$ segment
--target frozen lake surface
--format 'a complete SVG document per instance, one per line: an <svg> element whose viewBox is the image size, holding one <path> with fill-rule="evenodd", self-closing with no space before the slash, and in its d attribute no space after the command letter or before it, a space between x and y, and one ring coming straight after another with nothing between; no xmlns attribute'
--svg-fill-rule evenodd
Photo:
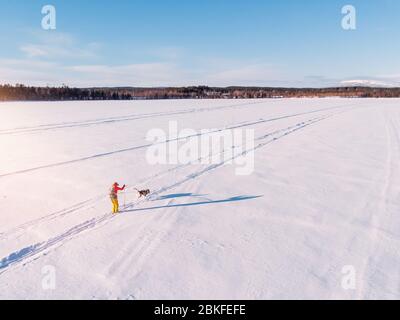
<svg viewBox="0 0 400 320"><path fill-rule="evenodd" d="M186 100L103 102L60 102L0 103L0 299L279 299L400 299L400 99L332 99L238 100ZM171 121L176 121L180 129L189 128L196 130L238 128L255 130L254 171L251 175L236 175L235 166L226 163L150 165L146 157L149 142L145 138L151 128L167 130ZM119 196L125 211L112 216L108 190L114 180L128 185L127 193ZM148 200L138 200L133 187L152 190Z"/></svg>

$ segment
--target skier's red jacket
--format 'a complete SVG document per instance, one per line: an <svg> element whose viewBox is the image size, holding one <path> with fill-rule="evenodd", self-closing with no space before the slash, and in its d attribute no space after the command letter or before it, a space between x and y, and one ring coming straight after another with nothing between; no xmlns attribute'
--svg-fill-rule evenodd
<svg viewBox="0 0 400 320"><path fill-rule="evenodd" d="M113 185L110 192L110 196L113 198L117 198L118 191L123 191L125 189L125 185L121 188L117 185Z"/></svg>

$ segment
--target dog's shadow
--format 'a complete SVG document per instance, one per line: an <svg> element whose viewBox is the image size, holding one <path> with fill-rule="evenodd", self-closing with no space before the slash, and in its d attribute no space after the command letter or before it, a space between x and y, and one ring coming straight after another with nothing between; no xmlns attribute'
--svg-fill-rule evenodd
<svg viewBox="0 0 400 320"><path fill-rule="evenodd" d="M171 204L142 208L124 210L124 212L136 212L152 210L170 208L188 207L215 204L231 203L232 202L247 201L263 197L263 195L255 196L244 196L246 195L232 197L225 199L217 200L207 199L209 198L204 199L204 195L200 195L188 193L183 193L179 194L173 194L162 196L150 201L158 201L162 200L175 199L187 197L192 197L203 198L204 200L194 202L175 204Z"/></svg>

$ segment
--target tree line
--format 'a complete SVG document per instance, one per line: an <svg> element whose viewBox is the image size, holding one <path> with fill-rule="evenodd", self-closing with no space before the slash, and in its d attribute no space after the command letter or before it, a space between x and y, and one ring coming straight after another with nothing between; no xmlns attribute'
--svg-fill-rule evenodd
<svg viewBox="0 0 400 320"><path fill-rule="evenodd" d="M123 87L113 88L71 88L66 86L56 87L35 87L19 84L15 85L0 85L0 101L60 101L83 100L124 100L147 99L217 99L225 98L230 99L267 98L322 97L342 97L365 98L400 97L400 88L364 87L344 87L322 88L277 88L255 87L226 87L226 88L202 86L182 87L148 88Z"/></svg>

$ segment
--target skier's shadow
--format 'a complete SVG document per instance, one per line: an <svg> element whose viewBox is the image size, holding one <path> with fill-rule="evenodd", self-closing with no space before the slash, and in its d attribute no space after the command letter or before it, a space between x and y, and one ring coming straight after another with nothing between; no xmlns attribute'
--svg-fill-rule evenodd
<svg viewBox="0 0 400 320"><path fill-rule="evenodd" d="M169 208L187 207L204 205L228 203L232 202L245 201L251 200L263 197L263 195L258 196L238 196L225 199L217 200L213 200L209 199L202 201L178 204L170 204L166 205L143 208L132 209L128 210L124 210L124 212L137 212L151 210ZM173 195L168 195L160 197L152 201L158 200L162 200L180 198L185 197L198 196L202 195L182 194L175 194Z"/></svg>

